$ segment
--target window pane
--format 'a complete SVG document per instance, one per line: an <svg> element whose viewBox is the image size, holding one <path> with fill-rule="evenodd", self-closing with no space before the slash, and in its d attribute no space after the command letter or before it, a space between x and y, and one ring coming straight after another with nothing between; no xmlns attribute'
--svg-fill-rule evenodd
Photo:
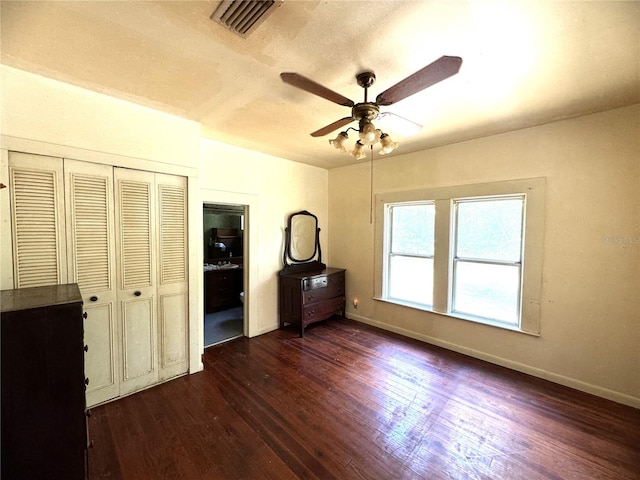
<svg viewBox="0 0 640 480"><path fill-rule="evenodd" d="M391 256L389 264L389 297L395 299L431 306L433 302L433 259L429 258Z"/></svg>
<svg viewBox="0 0 640 480"><path fill-rule="evenodd" d="M392 225L391 236L391 252L407 254L415 254L433 256L434 246L434 230L435 208L434 204L422 204L418 205L411 205L393 206L391 210Z"/></svg>
<svg viewBox="0 0 640 480"><path fill-rule="evenodd" d="M499 265L457 261L454 276L454 303L453 310L457 312L492 319L517 325L519 316L520 277L520 267L511 265Z"/></svg>
<svg viewBox="0 0 640 480"><path fill-rule="evenodd" d="M456 256L464 258L487 259L519 262L521 258L522 220L523 198L498 199L483 201L462 201L457 203L457 237Z"/></svg>

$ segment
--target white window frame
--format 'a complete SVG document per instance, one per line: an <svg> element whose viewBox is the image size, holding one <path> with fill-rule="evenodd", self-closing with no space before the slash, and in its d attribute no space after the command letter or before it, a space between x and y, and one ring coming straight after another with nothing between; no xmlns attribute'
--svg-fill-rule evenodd
<svg viewBox="0 0 640 480"><path fill-rule="evenodd" d="M396 253L391 250L392 240L392 229L390 228L385 231L386 236L385 241L386 246L385 251L383 268L384 272L383 289L384 287L384 297L394 303L410 305L414 305L418 308L424 308L428 309L432 308L433 304L423 304L404 300L392 297L389 288L389 281L391 257L396 256L433 259L435 261L434 255ZM431 201L419 201L417 202L389 203L385 205L385 218L392 220L392 212L394 207L402 206L421 205L436 205Z"/></svg>
<svg viewBox="0 0 640 480"><path fill-rule="evenodd" d="M451 221L455 234L452 246L451 261L451 280L453 289L456 283L456 277L458 274L458 267L460 263L471 263L488 265L507 266L517 267L518 271L517 300L518 322L520 321L521 311L523 260L524 246L525 218L526 194L519 194L513 195L508 195L487 196L467 198L458 198L452 199L453 209L453 213ZM520 232L519 236L521 241L520 247L519 258L511 261L500 259L480 259L460 256L458 251L459 229L459 205L475 202L498 202L502 200L517 200L521 201L521 213ZM456 303L457 291L452 291L451 312L455 315L461 317L468 317L472 320L477 320L481 323L495 323L500 324L504 323L513 327L513 323L504 321L504 322L470 312L466 312L456 309Z"/></svg>
<svg viewBox="0 0 640 480"><path fill-rule="evenodd" d="M540 312L542 281L544 226L544 207L546 178L531 178L518 180L434 188L409 191L380 193L376 195L375 256L374 272L375 276L374 298L381 301L397 304L446 316L475 322L533 335L540 335ZM515 196L525 196L523 226L524 230L521 280L520 317L518 325L452 312L453 301L452 286L453 277L454 231L455 222L454 200L484 197ZM434 202L436 210L434 248L433 304L431 307L396 301L388 297L386 289L387 261L385 257L388 251L390 238L387 226L388 205L408 203Z"/></svg>

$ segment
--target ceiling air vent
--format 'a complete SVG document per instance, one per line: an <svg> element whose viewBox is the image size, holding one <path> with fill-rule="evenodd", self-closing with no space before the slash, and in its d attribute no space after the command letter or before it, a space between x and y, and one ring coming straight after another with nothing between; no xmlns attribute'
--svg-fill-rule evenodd
<svg viewBox="0 0 640 480"><path fill-rule="evenodd" d="M212 15L211 19L233 31L244 38L248 37L275 9L281 5L284 0L223 0Z"/></svg>

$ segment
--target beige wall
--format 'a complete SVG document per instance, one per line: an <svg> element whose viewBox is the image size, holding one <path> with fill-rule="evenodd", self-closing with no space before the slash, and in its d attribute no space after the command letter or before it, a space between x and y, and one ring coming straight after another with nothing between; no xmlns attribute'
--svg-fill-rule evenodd
<svg viewBox="0 0 640 480"><path fill-rule="evenodd" d="M5 66L0 66L1 93L0 102L1 115L0 182L8 185L7 151L13 150L179 175L188 177L189 193L189 211L190 285L197 285L201 259L196 254L202 246L194 241L201 229L201 209L198 192L198 177L200 129L199 124L66 84ZM9 188L0 190L0 289L13 288L9 196ZM196 332L201 320L196 316L202 295L194 287L190 292L190 328ZM202 339L193 338L189 363L192 371L198 371L202 366L200 356Z"/></svg>
<svg viewBox="0 0 640 480"><path fill-rule="evenodd" d="M13 149L189 176L190 197L190 269L192 330L201 329L202 299L202 201L249 205L250 336L277 328L277 272L280 268L283 231L288 213L306 208L319 216L325 264L347 268L348 307L352 317L640 407L640 177L640 105L375 162L374 189L378 192L543 176L547 178L547 198L541 336L537 338L373 301L373 228L369 221L369 174L368 163L327 171L201 139L198 124L8 67L0 66L2 94L0 98L1 122L0 182L7 184L7 149ZM0 192L0 288L12 288L8 195L4 188ZM192 371L198 368L202 342L200 331L192 341ZM354 312L350 300L356 295L361 302Z"/></svg>
<svg viewBox="0 0 640 480"><path fill-rule="evenodd" d="M246 333L251 336L277 329L277 273L281 267L283 232L288 214L303 209L309 210L319 217L324 258L328 260L328 174L325 170L201 139L199 124L120 100L16 69L0 65L1 83L1 117L0 182L8 185L7 151L16 150L186 176L189 180L190 315L191 343L191 371L201 369L203 303L202 244L202 202L236 203L249 206L249 284L245 293L249 310L249 323ZM8 189L1 189L0 197L0 288L13 288L9 200Z"/></svg>
<svg viewBox="0 0 640 480"><path fill-rule="evenodd" d="M9 67L0 64L2 94L0 98L2 107L0 125L2 135L45 142L52 145L69 146L94 152L115 154L129 159L130 164L140 160L185 167L198 168L200 124L131 103Z"/></svg>
<svg viewBox="0 0 640 480"><path fill-rule="evenodd" d="M252 336L270 331L278 328L277 300L278 296L277 285L278 272L282 267L282 252L284 244L284 230L289 214L302 210L308 210L318 216L325 264L330 259L327 239L328 227L328 172L322 169L207 140L202 140L200 177L202 201L209 203L229 203L249 206L249 214L245 234L249 241L250 249L248 257L249 284L244 296L248 303L250 323L248 335Z"/></svg>
<svg viewBox="0 0 640 480"><path fill-rule="evenodd" d="M535 337L373 300L374 227L369 222L369 163L334 169L329 172L329 242L332 248L332 264L347 269L348 316L417 338L625 403L640 407L640 105L605 112L420 152L407 154L374 162L374 193L538 177L547 177L541 318L541 336ZM351 306L353 297L359 298L357 311Z"/></svg>

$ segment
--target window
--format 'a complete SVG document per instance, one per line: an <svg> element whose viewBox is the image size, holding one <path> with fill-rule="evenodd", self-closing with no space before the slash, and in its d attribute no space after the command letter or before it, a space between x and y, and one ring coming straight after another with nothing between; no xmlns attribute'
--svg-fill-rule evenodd
<svg viewBox="0 0 640 480"><path fill-rule="evenodd" d="M401 204L389 206L390 236L388 259L387 297L391 299L413 303L424 306L431 306L433 297L434 222L435 216L435 205L431 202L417 204Z"/></svg>
<svg viewBox="0 0 640 480"><path fill-rule="evenodd" d="M473 199L454 199L455 222L454 220L455 244L453 256L452 312L505 322L517 326L519 321L522 262L522 240L523 228L522 215L525 196L516 197L484 197Z"/></svg>
<svg viewBox="0 0 640 480"><path fill-rule="evenodd" d="M376 250L380 265L376 265L376 299L451 316L534 334L539 334L539 302L541 286L543 215L544 203L544 178L382 194L376 196Z"/></svg>

